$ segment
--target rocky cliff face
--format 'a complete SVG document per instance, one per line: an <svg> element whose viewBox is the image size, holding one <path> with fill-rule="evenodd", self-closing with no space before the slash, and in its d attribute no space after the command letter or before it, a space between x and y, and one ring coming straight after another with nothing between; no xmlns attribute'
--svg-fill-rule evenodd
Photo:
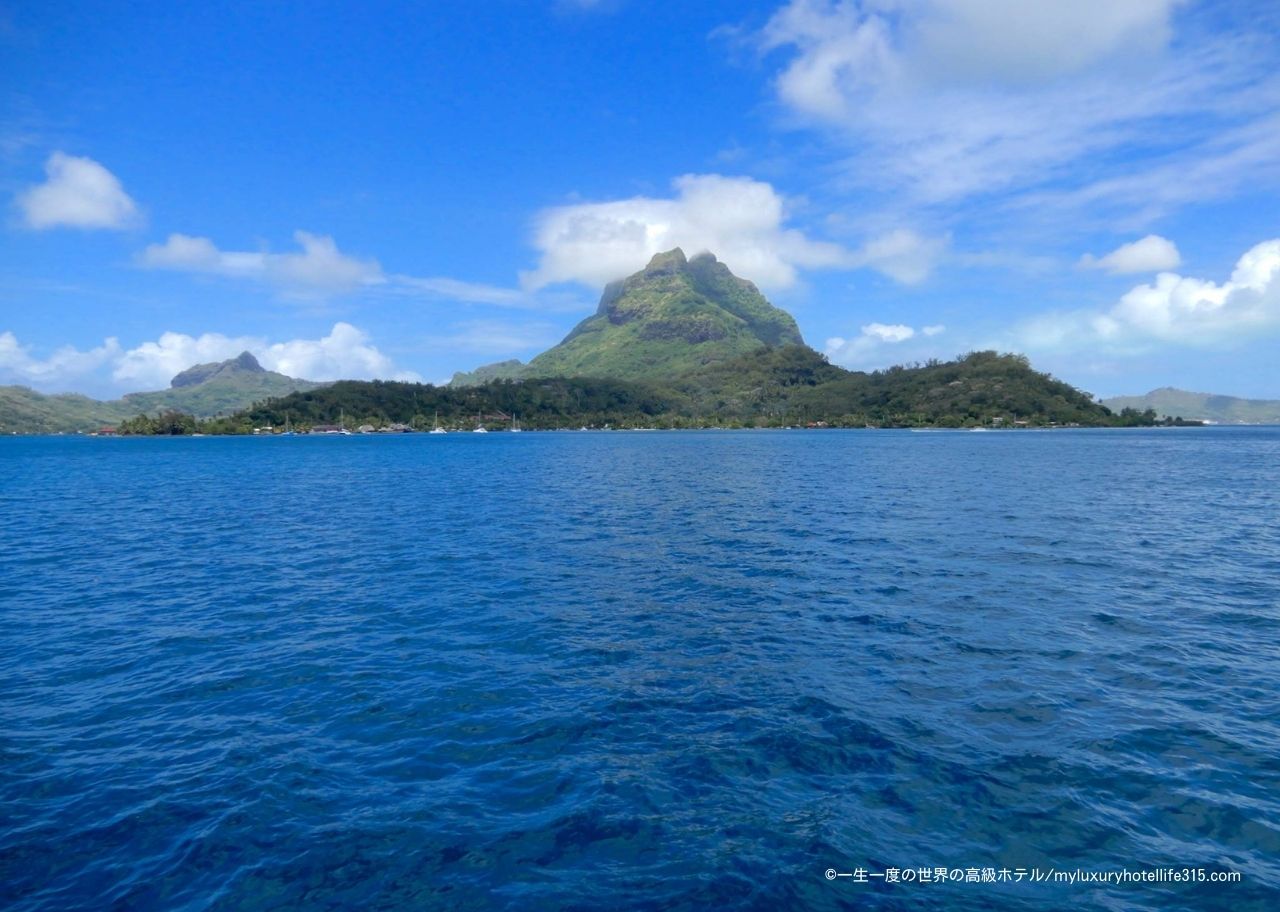
<svg viewBox="0 0 1280 912"><path fill-rule="evenodd" d="M181 372L171 379L171 385L173 389L198 385L215 379L226 378L239 374L254 373L261 374L267 372L249 351L245 351L235 358L220 362L215 362L196 365Z"/></svg>

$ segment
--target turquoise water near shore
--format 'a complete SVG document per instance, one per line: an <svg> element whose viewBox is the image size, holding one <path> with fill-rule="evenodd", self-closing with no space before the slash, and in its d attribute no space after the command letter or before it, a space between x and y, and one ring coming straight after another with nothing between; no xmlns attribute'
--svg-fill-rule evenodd
<svg viewBox="0 0 1280 912"><path fill-rule="evenodd" d="M1276 909L1280 894L1280 427L1020 432L602 432L334 438L0 438L0 906L14 910L119 909ZM1030 871L1237 871L1240 883L1032 883ZM920 881L919 869L992 869L995 882Z"/></svg>

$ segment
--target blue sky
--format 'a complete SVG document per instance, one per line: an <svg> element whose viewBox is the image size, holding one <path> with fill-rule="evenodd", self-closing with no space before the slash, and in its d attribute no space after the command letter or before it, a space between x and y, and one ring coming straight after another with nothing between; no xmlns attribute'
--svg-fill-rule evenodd
<svg viewBox="0 0 1280 912"><path fill-rule="evenodd" d="M808 0L690 4L625 0L518 2L197 4L0 2L0 382L105 395L164 386L178 369L252 349L267 366L297 376L441 379L486 362L538 354L594 310L602 283L640 268L656 249L710 250L796 316L806 340L839 364L863 370L986 348L1025 352L1035 365L1100 396L1165 386L1280 399L1280 9L1269 1L1088 0L1042 5L1013 0Z"/></svg>

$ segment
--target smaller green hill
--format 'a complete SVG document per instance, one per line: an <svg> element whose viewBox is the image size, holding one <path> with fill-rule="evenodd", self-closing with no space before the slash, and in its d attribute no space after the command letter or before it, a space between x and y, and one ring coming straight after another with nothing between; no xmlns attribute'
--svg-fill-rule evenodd
<svg viewBox="0 0 1280 912"><path fill-rule="evenodd" d="M251 353L246 351L235 358L220 362L196 365L176 375L167 390L127 394L121 401L130 415L144 414L153 415L165 410L176 410L202 418L233 413L254 403L301 390L315 389L325 384L293 378L277 372L265 370Z"/></svg>
<svg viewBox="0 0 1280 912"><path fill-rule="evenodd" d="M286 395L294 391L318 388L324 384L294 378L263 369L251 353L244 352L238 357L224 361L193 366L174 377L168 390L127 394L119 400L102 401L75 394L43 394L22 386L0 387L0 433L41 434L88 432L115 425L128 418L143 414L153 416L166 411L176 411L203 418L237 412L255 403Z"/></svg>
<svg viewBox="0 0 1280 912"><path fill-rule="evenodd" d="M1143 411L1151 409L1161 416L1179 417L1228 424L1280 424L1280 400L1259 400L1187 391L1165 386L1141 396L1125 396L1105 399L1103 404L1115 411L1127 408Z"/></svg>
<svg viewBox="0 0 1280 912"><path fill-rule="evenodd" d="M120 401L104 402L76 394L45 395L23 386L0 386L0 434L46 434L71 433L96 430L105 426L113 426L132 413Z"/></svg>
<svg viewBox="0 0 1280 912"><path fill-rule="evenodd" d="M449 385L455 387L476 386L496 380L517 379L524 376L526 371L526 365L517 358L482 366L470 372L456 372Z"/></svg>

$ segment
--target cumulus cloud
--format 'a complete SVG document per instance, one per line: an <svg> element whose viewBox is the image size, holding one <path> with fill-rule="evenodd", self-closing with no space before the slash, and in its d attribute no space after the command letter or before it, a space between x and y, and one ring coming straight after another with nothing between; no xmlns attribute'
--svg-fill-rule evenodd
<svg viewBox="0 0 1280 912"><path fill-rule="evenodd" d="M573 204L544 210L535 221L534 243L541 255L537 269L521 276L526 286L535 289L554 283L574 281L598 287L640 269L654 253L680 246L689 254L710 249L736 273L750 278L766 288L788 287L796 281L798 269L848 266L851 254L838 245L810 239L798 230L785 227L786 215L784 200L770 184L743 177L689 174L674 180L675 196L668 199L639 197L609 202Z"/></svg>
<svg viewBox="0 0 1280 912"><path fill-rule="evenodd" d="M60 389L61 385L99 369L120 356L121 348L116 338L108 338L98 347L85 351L80 351L71 346L61 347L44 359L33 355L29 346L23 346L11 331L0 332L0 380L47 389Z"/></svg>
<svg viewBox="0 0 1280 912"><path fill-rule="evenodd" d="M103 166L90 158L73 156L57 151L50 155L45 165L46 181L19 194L17 203L27 227L37 230L65 227L85 229L120 229L129 227L139 220L138 206L125 191L119 179Z"/></svg>
<svg viewBox="0 0 1280 912"><path fill-rule="evenodd" d="M894 343L904 341L915 335L915 330L908 326L900 324L889 325L878 323L872 323L863 326L861 330L863 336L868 337L884 342Z"/></svg>
<svg viewBox="0 0 1280 912"><path fill-rule="evenodd" d="M786 288L796 283L800 270L873 268L909 285L927 277L947 240L926 237L902 228L872 240L856 251L835 243L812 239L796 228L788 227L785 199L768 183L745 177L688 174L673 181L675 193L671 198L634 197L615 201L572 204L544 210L535 221L534 244L541 253L538 268L521 276L526 289L538 289L558 282L578 282L597 287L639 270L655 253L681 246L689 255L709 249L738 275L749 278L766 289Z"/></svg>
<svg viewBox="0 0 1280 912"><path fill-rule="evenodd" d="M1101 269L1113 274L1125 274L1168 271L1177 268L1181 263L1181 256L1174 242L1153 233L1131 243L1125 244L1098 259L1087 253L1081 258L1080 265L1085 268Z"/></svg>
<svg viewBox="0 0 1280 912"><path fill-rule="evenodd" d="M853 368L877 368L933 356L934 352L930 343L923 343L923 338L932 338L944 332L946 328L940 324L926 326L918 331L909 325L873 322L861 326L859 335L851 338L837 337L827 338L825 346L825 355L834 363ZM918 344L903 346L911 340L917 340Z"/></svg>
<svg viewBox="0 0 1280 912"><path fill-rule="evenodd" d="M145 342L133 348L121 352L112 365L112 378L118 383L133 389L153 389L166 387L173 376L195 364L219 361L234 357L244 350L261 350L265 345L261 339L246 336L230 337L215 333L206 333L197 337L175 332L165 332L157 340Z"/></svg>
<svg viewBox="0 0 1280 912"><path fill-rule="evenodd" d="M1229 279L1221 283L1162 271L1153 282L1136 286L1108 310L1048 314L1026 322L1016 331L1020 343L1034 349L1086 349L1101 346L1118 352L1143 350L1158 342L1185 345L1226 345L1280 330L1280 238L1257 244L1239 259Z"/></svg>
<svg viewBox="0 0 1280 912"><path fill-rule="evenodd" d="M96 375L107 372L114 387L129 391L166 388L173 376L194 364L225 360L247 350L253 353L265 368L299 378L317 380L358 379L420 380L418 374L400 369L374 345L367 333L348 323L338 321L327 334L317 339L295 339L274 342L256 336L228 336L214 332L197 336L167 331L158 338L125 350L114 337L86 352L67 345L44 358L34 356L29 347L21 345L12 332L0 333L0 380L24 384L47 392L65 390L68 384L97 384Z"/></svg>
<svg viewBox="0 0 1280 912"><path fill-rule="evenodd" d="M416 381L422 378L410 371L397 370L390 359L372 344L367 333L345 322L337 322L328 335L317 340L295 340L271 344L262 353L261 360L265 366L290 376L321 380L378 378L407 381Z"/></svg>
<svg viewBox="0 0 1280 912"><path fill-rule="evenodd" d="M376 260L357 259L340 252L332 237L315 235L299 230L293 235L302 251L297 253L273 253L266 251L222 251L208 238L174 233L162 244L150 244L135 259L142 268L170 270L253 280L268 284L288 294L306 296L343 293L365 286L381 284L386 281Z"/></svg>
<svg viewBox="0 0 1280 912"><path fill-rule="evenodd" d="M1224 127L1271 115L1275 82L1266 59L1226 40L1174 43L1170 41L1179 0L1076 0L1070 3L1029 3L1022 0L790 0L755 36L759 48L784 58L774 84L778 98L796 122L827 128L848 153L846 173L851 181L879 190L905 191L911 201L928 204L955 202L972 196L1042 186L1070 177L1070 166L1086 157L1120 147L1159 152L1197 161L1233 158L1246 138L1223 145ZM1191 133L1167 130L1167 118L1194 114L1215 127Z"/></svg>
<svg viewBox="0 0 1280 912"><path fill-rule="evenodd" d="M122 354L113 369L113 380L123 385L165 387L173 376L193 364L228 359L247 349L255 355L263 367L294 377L316 380L359 379L418 379L414 373L397 370L390 358L373 346L367 333L348 323L338 321L327 335L318 339L297 339L272 343L256 337L230 337L210 332L197 337L166 331L157 341L144 343Z"/></svg>

